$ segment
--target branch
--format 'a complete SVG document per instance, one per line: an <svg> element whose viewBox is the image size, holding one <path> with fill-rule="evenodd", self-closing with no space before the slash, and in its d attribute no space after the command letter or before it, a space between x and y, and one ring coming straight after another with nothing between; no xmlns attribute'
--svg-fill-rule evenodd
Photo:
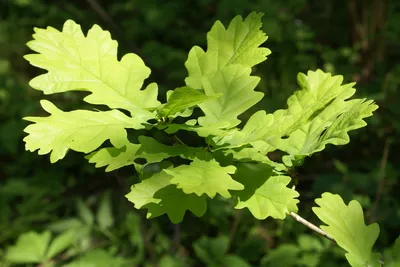
<svg viewBox="0 0 400 267"><path fill-rule="evenodd" d="M385 142L383 150L379 175L379 183L377 188L375 200L373 204L369 213L369 216L371 220L375 221L376 211L382 195L383 195L385 180L386 173L386 169L388 158L389 151L390 147L390 143L391 143L389 139L386 139Z"/></svg>
<svg viewBox="0 0 400 267"><path fill-rule="evenodd" d="M290 212L289 215L297 221L301 223L310 229L314 231L333 242L336 243L336 242L332 236L331 236L320 228L303 218L299 215L293 212ZM293 185L292 187L293 191L295 189L295 185Z"/></svg>
<svg viewBox="0 0 400 267"><path fill-rule="evenodd" d="M332 236L331 236L320 228L316 226L310 222L306 220L297 214L293 212L292 211L289 215L297 221L301 223L310 229L316 232L326 238L336 243L336 242Z"/></svg>
<svg viewBox="0 0 400 267"><path fill-rule="evenodd" d="M237 233L238 227L240 223L242 216L242 210L235 210L234 219L232 224L230 228L229 237L229 243L228 247L230 247L231 246L236 233Z"/></svg>
<svg viewBox="0 0 400 267"><path fill-rule="evenodd" d="M110 14L105 10L97 0L86 0L89 5L94 11L94 12L98 14L105 23L109 25L113 30L128 47L131 51L132 52L138 55L146 62L146 61L143 55L141 55L139 49L131 41L127 39L122 30L113 19Z"/></svg>

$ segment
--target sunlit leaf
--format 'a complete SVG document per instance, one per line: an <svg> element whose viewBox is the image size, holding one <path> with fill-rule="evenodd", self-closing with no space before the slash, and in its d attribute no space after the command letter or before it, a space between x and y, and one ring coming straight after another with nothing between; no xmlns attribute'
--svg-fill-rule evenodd
<svg viewBox="0 0 400 267"><path fill-rule="evenodd" d="M151 84L144 90L140 90L144 81L150 74L150 70L136 54L127 54L118 62L117 55L117 42L111 39L110 33L95 25L89 30L87 36L83 34L81 27L72 20L65 21L62 32L50 27L46 29L35 28L34 40L30 41L27 46L39 54L31 54L24 56L32 65L49 71L31 80L30 85L34 88L42 91L46 94L58 93L73 90L80 90L92 92L84 100L89 103L94 104L107 105L111 108L120 108L128 110L132 115L145 108L156 107L160 104L157 100L158 89L156 84Z"/></svg>
<svg viewBox="0 0 400 267"><path fill-rule="evenodd" d="M288 108L275 111L273 114L267 114L263 111L258 111L252 115L242 130L229 131L219 140L219 144L229 144L231 148L250 144L263 154L278 149L288 153L291 159L309 156L324 149L326 144L343 145L349 142L348 132L366 125L364 118L371 116L373 111L379 108L373 102L362 99L346 100L355 93L354 83L342 85L343 76L333 76L320 70L307 72L307 75L300 73L298 79L301 90L296 91L287 101Z"/></svg>
<svg viewBox="0 0 400 267"><path fill-rule="evenodd" d="M187 87L181 87L174 90L169 97L167 103L159 107L158 113L160 117L168 117L174 115L179 112L181 112L188 108L193 107L208 100L220 97L223 94L209 95L205 95L198 90L185 86Z"/></svg>
<svg viewBox="0 0 400 267"><path fill-rule="evenodd" d="M205 212L207 207L206 198L203 196L198 196L194 194L185 194L182 190L177 189L175 185L171 185L171 180L172 176L163 171L155 174L151 177L131 187L131 192L126 195L127 199L133 203L137 209L144 208L148 209L147 217L151 218L167 214L170 219L173 223L178 223L182 221L186 211L189 210L197 216L202 216Z"/></svg>
<svg viewBox="0 0 400 267"><path fill-rule="evenodd" d="M147 162L143 165L159 162L170 157L179 156L183 158L193 158L204 153L202 148L189 147L184 145L177 144L177 145L170 146L162 144L153 138L144 136L140 136L139 139L140 144L134 144L126 140L126 145L120 149L116 148L103 148L90 154L86 157L90 163L95 163L97 168L107 166L106 171L111 171L125 166L134 165L141 168L141 164L135 163L135 159L143 159Z"/></svg>
<svg viewBox="0 0 400 267"><path fill-rule="evenodd" d="M369 266L373 267L382 265L379 263L380 253L372 253L372 248L379 235L379 226L375 223L368 226L365 225L363 211L361 206L358 201L352 200L347 206L339 195L328 193L324 193L321 198L314 200L320 207L314 207L313 210L320 220L326 224L321 226L321 228L333 237L338 245L347 251L346 257L351 266L357 267L362 266Z"/></svg>
<svg viewBox="0 0 400 267"><path fill-rule="evenodd" d="M50 159L53 163L63 158L69 149L81 152L88 153L98 148L103 143L108 139L115 147L119 148L125 145L127 136L126 128L142 128L141 124L142 120L138 120L127 116L118 110L114 110L102 112L79 110L64 112L48 101L42 99L41 104L44 109L52 115L45 117L27 117L23 119L36 122L26 127L24 131L30 134L24 138L27 150L32 151L38 150L40 155L51 153Z"/></svg>
<svg viewBox="0 0 400 267"><path fill-rule="evenodd" d="M207 50L206 52L198 46L192 47L185 65L188 70L189 75L186 79L186 84L196 89L203 89L206 95L223 94L223 96L217 99L205 102L199 105L204 112L206 116L199 119L199 124L204 126L220 122L228 122L230 127L237 126L240 122L236 117L261 100L263 93L253 91L259 81L258 77L251 76L251 67L265 60L267 55L270 54L270 49L259 47L267 38L265 34L260 29L262 25L261 20L262 14L253 12L244 20L239 16L234 18L227 29L218 20L207 35Z"/></svg>
<svg viewBox="0 0 400 267"><path fill-rule="evenodd" d="M202 77L212 77L218 70L222 70L225 66L239 64L245 67L251 67L264 61L271 52L268 48L258 47L267 40L266 34L260 29L262 25L261 18L264 14L252 12L244 21L241 16L237 16L232 20L227 29L223 25L220 21L215 22L211 30L207 35L207 51L205 52L202 48L195 46L190 50L188 58L185 65L188 70L189 75L186 81L187 85L197 89L202 88Z"/></svg>
<svg viewBox="0 0 400 267"><path fill-rule="evenodd" d="M218 162L214 160L209 161L205 161L195 158L190 165L182 165L175 168L167 169L164 171L172 176L171 183L176 184L178 188L183 190L187 194L195 193L199 196L206 194L213 199L217 193L226 198L230 198L231 196L228 190L241 190L245 187L231 178L230 174L234 173L236 169L233 165L224 167L220 166Z"/></svg>
<svg viewBox="0 0 400 267"><path fill-rule="evenodd" d="M264 219L270 216L276 219L284 219L288 213L298 211L297 204L299 202L296 198L300 195L297 191L287 187L288 183L292 180L289 176L275 175L272 167L266 164L248 163L243 163L238 166L238 169L235 175L235 179L244 185L245 189L241 191L235 191L234 195L238 198L238 202L235 208L239 209L248 208L255 218L260 219Z"/></svg>

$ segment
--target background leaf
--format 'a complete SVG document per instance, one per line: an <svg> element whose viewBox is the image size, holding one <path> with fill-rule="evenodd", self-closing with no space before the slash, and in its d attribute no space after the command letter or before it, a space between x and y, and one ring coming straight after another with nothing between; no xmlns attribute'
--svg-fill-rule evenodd
<svg viewBox="0 0 400 267"><path fill-rule="evenodd" d="M32 263L41 263L45 258L45 254L51 238L51 235L49 231L47 231L40 234L32 232L25 233L19 237L15 245L8 248L5 257L7 260L13 263L23 264Z"/></svg>
<svg viewBox="0 0 400 267"><path fill-rule="evenodd" d="M96 220L101 230L102 229L106 229L114 225L114 216L112 212L111 199L111 194L108 192L106 192L101 199L96 216Z"/></svg>
<svg viewBox="0 0 400 267"><path fill-rule="evenodd" d="M53 239L47 251L46 256L47 259L51 259L55 256L57 255L64 250L68 248L76 242L77 236L75 229L70 229Z"/></svg>
<svg viewBox="0 0 400 267"><path fill-rule="evenodd" d="M94 216L92 212L85 202L84 202L80 199L78 199L76 203L77 203L77 208L79 216L86 224L90 226L93 225L94 221Z"/></svg>

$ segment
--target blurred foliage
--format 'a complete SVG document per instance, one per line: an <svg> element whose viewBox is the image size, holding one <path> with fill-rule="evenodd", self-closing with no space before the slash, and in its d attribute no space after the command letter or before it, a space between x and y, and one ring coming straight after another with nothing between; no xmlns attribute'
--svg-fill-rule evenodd
<svg viewBox="0 0 400 267"><path fill-rule="evenodd" d="M151 0L87 1L0 0L0 266L18 263L27 266L172 266L347 266L341 250L288 217L285 221L255 220L247 210L237 211L223 199L215 200L204 217L198 219L187 214L183 223L173 226L166 217L148 220L123 197L137 178L131 167L108 173L87 163L81 155L70 152L64 161L51 165L48 158L24 151L23 130L27 123L20 119L29 114L40 115L39 101L43 96L29 87L28 82L39 71L29 66L22 56L28 52L25 43L32 38L33 27L52 26L59 29L69 17L82 25L85 32L93 23L109 30L120 45L120 55L130 52L138 53L153 71L149 82L156 81L164 92L183 84L186 72L183 64L192 45L205 46L205 34L217 18L226 24L237 14L245 16L252 11L263 12L264 31L270 36L265 45L272 50L272 54L255 72L263 79L258 88L267 95L256 107L243 115L244 120L257 109L272 111L284 106L287 98L296 88L296 73L319 68L344 76L347 82L356 81L358 96L375 99L380 107L374 117L368 119L368 126L352 134L352 141L345 147L332 147L308 160L294 173L301 196L300 215L316 223L310 208L315 198L325 191L339 194L347 201L357 198L366 212L366 222L378 222L382 230L376 246L385 256L388 266L399 266L400 241L394 242L400 232L399 163L394 155L400 149L400 60L400 2L393 0L289 0L285 1L263 0L246 1L234 0L163 1ZM70 110L82 105L78 94L65 93L49 97L63 110Z"/></svg>

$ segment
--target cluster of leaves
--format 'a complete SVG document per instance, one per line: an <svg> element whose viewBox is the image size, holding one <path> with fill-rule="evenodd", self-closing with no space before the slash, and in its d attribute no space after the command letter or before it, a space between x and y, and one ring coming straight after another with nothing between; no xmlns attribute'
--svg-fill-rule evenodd
<svg viewBox="0 0 400 267"><path fill-rule="evenodd" d="M138 55L130 53L117 60L117 42L111 39L110 34L95 24L85 37L80 26L70 20L65 23L61 32L53 28L35 29L34 40L27 45L37 53L24 56L31 64L49 71L31 80L30 86L47 94L59 93L75 90L90 92L83 100L90 104L107 106L112 110L106 111L79 110L64 112L49 101L42 100L41 105L51 115L47 117L26 117L32 123L25 130L29 135L24 139L28 150L50 155L51 163L63 159L69 149L88 154L87 158L98 167L107 166L107 172L133 164L142 181L132 186L127 198L138 208L146 208L148 219L165 214L175 223L180 222L187 210L201 217L207 209L207 197L214 198L217 194L228 199L233 197L237 209L248 208L257 219L273 218L284 219L290 212L297 212L298 192L288 186L292 179L288 175L289 169L302 164L304 158L324 149L327 144L341 145L349 143L348 132L366 125L363 119L372 115L377 105L364 99L348 99L355 93L354 84L342 84L343 78L319 70L297 75L300 88L287 101L288 107L268 114L262 110L253 114L241 129L238 116L260 101L264 94L253 91L261 79L251 75L251 68L265 60L270 50L259 46L267 39L261 28L261 14L251 13L245 20L239 16L233 19L227 29L218 20L207 35L207 51L197 46L191 49L185 65L188 71L186 86L167 92L167 103L161 104L158 100L158 85L152 82L142 89L145 80L151 72ZM346 256L351 265L370 264L377 267L379 255L370 252L379 232L377 225L365 226L361 206L355 201L346 206L338 195L324 194L316 203L321 207L314 209L317 216L328 225L325 230L348 252ZM177 142L171 145L162 143L151 137L141 134L131 143L126 129L143 130L150 132L160 131ZM181 141L178 132L194 132L205 140L205 147L190 146ZM281 162L272 161L266 154L277 150L285 152ZM175 164L176 156L186 160L187 164ZM108 139L113 147L100 147ZM195 107L200 107L202 115L196 116ZM369 236L369 242L363 242L363 236ZM49 254L41 254L46 260ZM347 219L349 213L353 219Z"/></svg>

